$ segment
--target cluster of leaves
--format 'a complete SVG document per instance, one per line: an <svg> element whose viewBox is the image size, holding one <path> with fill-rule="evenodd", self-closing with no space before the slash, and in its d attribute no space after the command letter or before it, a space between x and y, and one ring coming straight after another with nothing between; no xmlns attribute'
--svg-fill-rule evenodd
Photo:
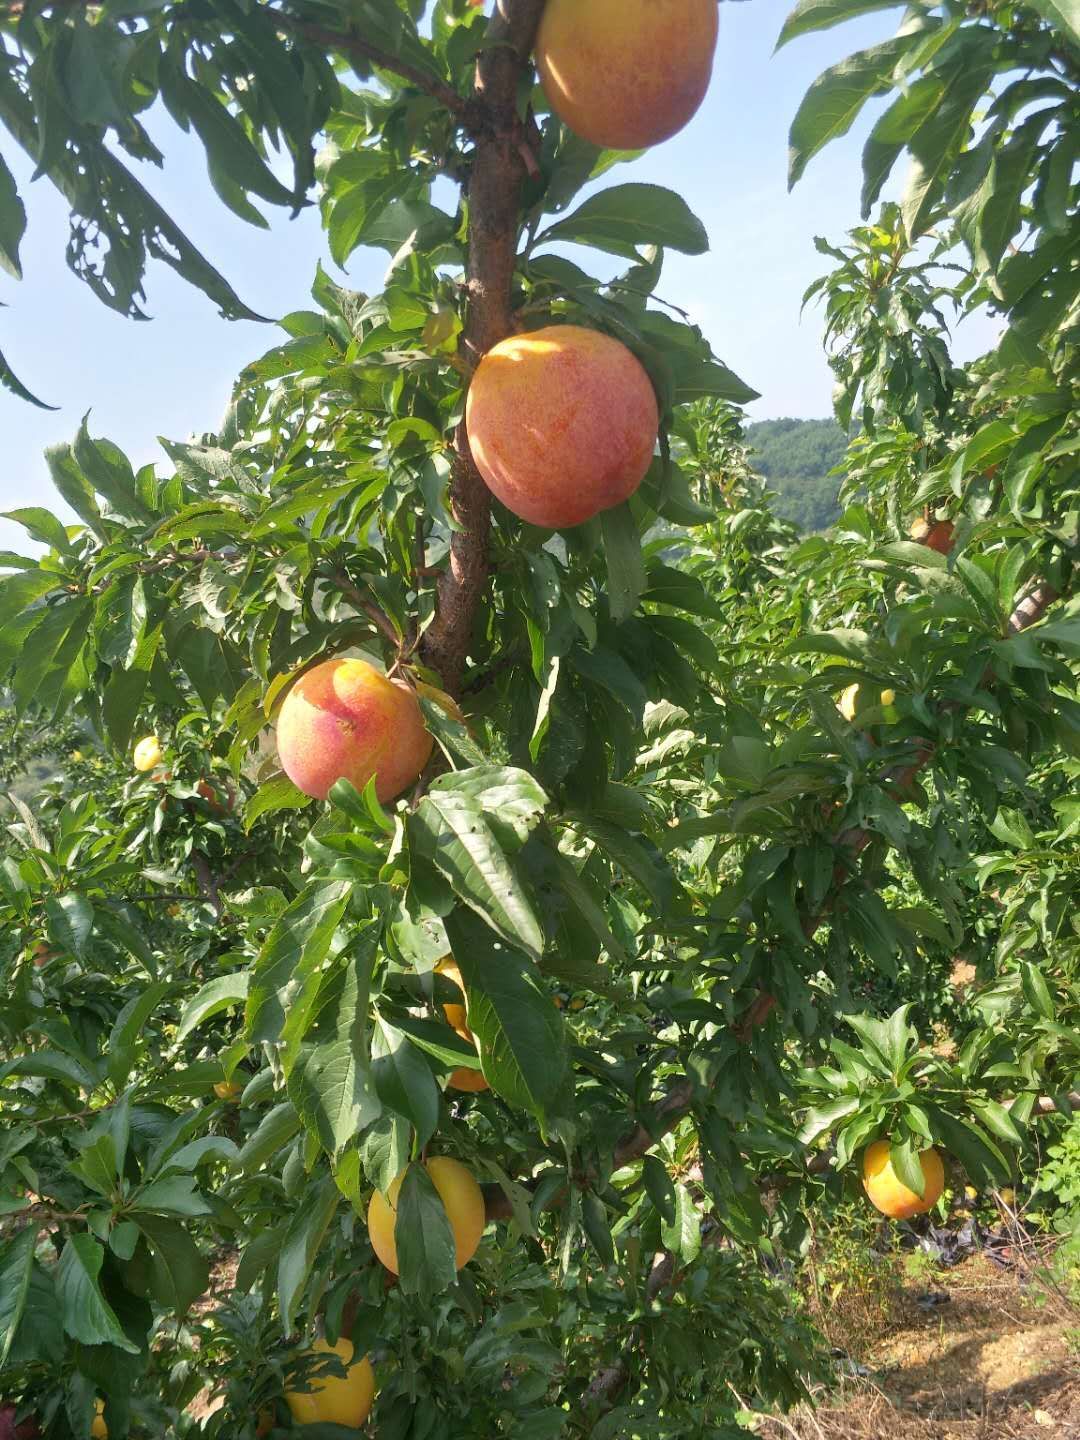
<svg viewBox="0 0 1080 1440"><path fill-rule="evenodd" d="M911 336L937 299L891 229L890 328L857 304L836 319L874 413L849 460L849 503L833 534L802 539L773 513L734 405L752 397L685 319L654 302L666 249L701 252L703 227L671 191L603 178L617 163L547 118L532 136L511 302L522 321L578 320L621 337L647 364L664 418L659 458L632 502L560 537L494 516L491 589L473 625L459 717L424 699L441 758L416 792L389 811L343 782L317 807L278 773L268 728L291 680L315 658L352 651L438 683L417 664L455 528L446 497L465 382L459 350L471 215L438 207L436 179L467 176L474 143L459 105L488 22L475 6L365 0L353 31L334 8L105 5L99 23L20 6L14 85L56 105L64 156L94 156L118 120L73 116L70 66L48 81L63 46L134 43L161 95L200 132L222 198L246 214L261 145L287 133L302 199L311 133L325 132L319 192L332 255L374 244L391 255L385 289L367 297L316 276L312 308L284 318L284 339L245 369L220 432L168 448L169 473L131 464L86 428L48 459L75 526L37 509L20 517L44 555L1 557L0 659L18 715L79 716L118 758L144 730L159 734L166 758L149 776L62 788L10 824L0 871L7 1006L0 1031L0 1386L57 1440L87 1440L97 1395L110 1432L252 1437L264 1414L283 1426L282 1396L316 1328L348 1335L376 1361L380 1439L735 1435L751 1408L796 1401L816 1363L813 1339L762 1262L802 1251L809 1207L848 1183L866 1140L889 1135L898 1172L921 1191L917 1149L937 1142L978 1182L1008 1179L1046 1106L1074 1091L1080 954L1072 783L1080 747L1080 612L1074 599L1043 615L1074 569L1078 505L1068 312L1055 309L1021 364L1008 261L988 263L985 283L1014 319L1004 347L924 404L951 364ZM362 1223L369 1196L429 1149L458 1156L485 1184L491 1227L474 1264L456 1275L447 1215L417 1165L402 1186L399 1283L388 1288ZM893 67L939 66L996 18L925 19L892 46ZM976 983L948 1007L947 1054L931 1050L925 974L945 988L957 954L972 957ZM918 505L954 512L957 545L947 558L903 538ZM464 975L476 1051L444 1022L454 990L434 968L451 951ZM1040 22L993 41L1036 65L1069 35ZM378 89L347 86L326 56L336 50L390 59ZM565 246L628 261L616 281L592 279ZM817 0L800 7L786 34L851 11ZM446 1085L460 1067L480 1067L491 1089L465 1095ZM834 295L875 276L844 256ZM1036 185L1051 161L1036 144L1025 172ZM861 696L849 721L835 699L855 683ZM286 83L310 108L285 122ZM923 231L910 201L902 210L909 243Z"/></svg>

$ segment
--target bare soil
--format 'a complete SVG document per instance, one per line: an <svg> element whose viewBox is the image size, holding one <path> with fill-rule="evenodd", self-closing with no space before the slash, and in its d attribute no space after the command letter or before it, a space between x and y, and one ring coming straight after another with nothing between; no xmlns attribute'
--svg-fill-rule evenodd
<svg viewBox="0 0 1080 1440"><path fill-rule="evenodd" d="M1000 1272L979 1256L942 1276L935 1289L948 1295L948 1303L929 1311L917 1304L917 1286L904 1289L894 1324L864 1355L850 1357L871 1373L842 1381L839 1392L823 1398L819 1408L763 1422L758 1433L769 1440L920 1440L1080 1440L1080 1319L1059 1298L1023 1288L1016 1272Z"/></svg>

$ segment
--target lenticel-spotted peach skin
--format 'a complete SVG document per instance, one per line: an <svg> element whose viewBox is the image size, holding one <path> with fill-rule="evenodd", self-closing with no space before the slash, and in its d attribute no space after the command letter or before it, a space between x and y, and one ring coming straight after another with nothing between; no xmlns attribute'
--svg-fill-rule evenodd
<svg viewBox="0 0 1080 1440"><path fill-rule="evenodd" d="M556 325L510 337L491 349L477 368L467 396L466 425L472 455L487 486L508 509L527 522L553 530L574 527L627 500L637 490L652 461L660 421L654 388L643 366L625 345L598 331L571 325Z"/></svg>
<svg viewBox="0 0 1080 1440"><path fill-rule="evenodd" d="M540 80L547 99L559 118L579 136L605 149L634 150L657 144L679 132L697 112L709 87L718 32L717 0L547 0L539 29L535 53Z"/></svg>
<svg viewBox="0 0 1080 1440"><path fill-rule="evenodd" d="M361 792L374 776L379 802L392 801L418 778L430 756L434 741L426 728L415 693L405 682L389 679L367 662L357 659L335 659L321 663L300 677L286 696L277 721L277 744L280 761L287 776L304 793L323 800L337 780L347 779Z"/></svg>

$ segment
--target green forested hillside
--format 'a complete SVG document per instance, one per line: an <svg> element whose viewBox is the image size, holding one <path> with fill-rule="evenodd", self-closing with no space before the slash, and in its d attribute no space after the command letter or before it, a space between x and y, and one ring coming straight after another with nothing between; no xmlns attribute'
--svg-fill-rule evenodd
<svg viewBox="0 0 1080 1440"><path fill-rule="evenodd" d="M836 499L840 479L828 472L842 460L845 448L845 436L840 426L832 419L809 420L782 418L749 424L746 429L754 464L767 478L771 488L777 492L776 511L806 531L818 531L827 527L840 514Z"/></svg>

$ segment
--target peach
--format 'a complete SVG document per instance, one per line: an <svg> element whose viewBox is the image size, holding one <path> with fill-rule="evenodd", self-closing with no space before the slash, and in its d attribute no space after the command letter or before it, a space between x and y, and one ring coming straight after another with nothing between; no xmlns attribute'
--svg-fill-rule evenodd
<svg viewBox="0 0 1080 1440"><path fill-rule="evenodd" d="M863 1164L863 1182L868 1198L877 1209L890 1218L905 1219L928 1212L936 1204L944 1189L944 1170L942 1160L936 1149L929 1148L919 1156L924 1182L924 1195L920 1197L900 1180L892 1167L889 1140L881 1139L871 1144L865 1152Z"/></svg>
<svg viewBox="0 0 1080 1440"><path fill-rule="evenodd" d="M489 1083L480 1071L464 1066L453 1070L448 1081L448 1087L458 1091L476 1093L490 1089ZM460 1037L470 1043L475 1044L474 1036L467 1023L466 1005L450 1002L442 1006L447 1021ZM447 955L435 966L435 973L444 976L457 986L464 998L466 991L460 970L452 956Z"/></svg>
<svg viewBox="0 0 1080 1440"><path fill-rule="evenodd" d="M651 463L660 422L655 392L644 367L626 346L600 332L572 325L556 325L511 337L492 348L477 367L467 398L466 426L473 457L488 487L507 508L527 522L552 529L573 527L625 501L637 490Z"/></svg>
<svg viewBox="0 0 1080 1440"><path fill-rule="evenodd" d="M286 775L306 794L323 800L337 780L348 779L360 791L375 777L377 798L384 803L393 799L419 777L431 753L433 740L424 723L415 693L405 682L389 679L367 662L357 659L335 659L321 663L304 674L288 691L277 721L277 752Z"/></svg>
<svg viewBox="0 0 1080 1440"><path fill-rule="evenodd" d="M480 1070L463 1066L452 1071L447 1081L447 1085L449 1089L465 1093L479 1093L490 1089L490 1085Z"/></svg>
<svg viewBox="0 0 1080 1440"><path fill-rule="evenodd" d="M912 522L909 531L911 539L943 555L948 555L953 548L955 528L953 522L949 520L930 522L921 517Z"/></svg>
<svg viewBox="0 0 1080 1440"><path fill-rule="evenodd" d="M483 1192L470 1172L464 1165L450 1157L438 1156L425 1161L425 1167L448 1215L455 1240L457 1270L467 1265L477 1250L486 1225L486 1213ZM372 1196L368 1211L369 1238L377 1257L391 1274L399 1273L396 1242L397 1200L406 1171L402 1171L391 1184L387 1196L376 1190Z"/></svg>
<svg viewBox="0 0 1080 1440"><path fill-rule="evenodd" d="M658 144L680 131L698 110L709 87L718 32L718 0L558 0L548 0L539 29L535 53L541 84L552 109L573 132L603 149L634 150Z"/></svg>
<svg viewBox="0 0 1080 1440"><path fill-rule="evenodd" d="M163 754L158 737L153 734L142 738L135 746L133 754L133 765L136 770L143 773L151 771L160 763Z"/></svg>
<svg viewBox="0 0 1080 1440"><path fill-rule="evenodd" d="M285 1400L294 1421L301 1426L312 1424L331 1424L358 1430L365 1422L371 1410L375 1394L375 1379L371 1364L366 1356L354 1362L354 1346L344 1336L332 1347L324 1338L316 1341L310 1353L320 1356L334 1354L346 1369L345 1376L330 1375L314 1380L307 1391L286 1390Z"/></svg>

